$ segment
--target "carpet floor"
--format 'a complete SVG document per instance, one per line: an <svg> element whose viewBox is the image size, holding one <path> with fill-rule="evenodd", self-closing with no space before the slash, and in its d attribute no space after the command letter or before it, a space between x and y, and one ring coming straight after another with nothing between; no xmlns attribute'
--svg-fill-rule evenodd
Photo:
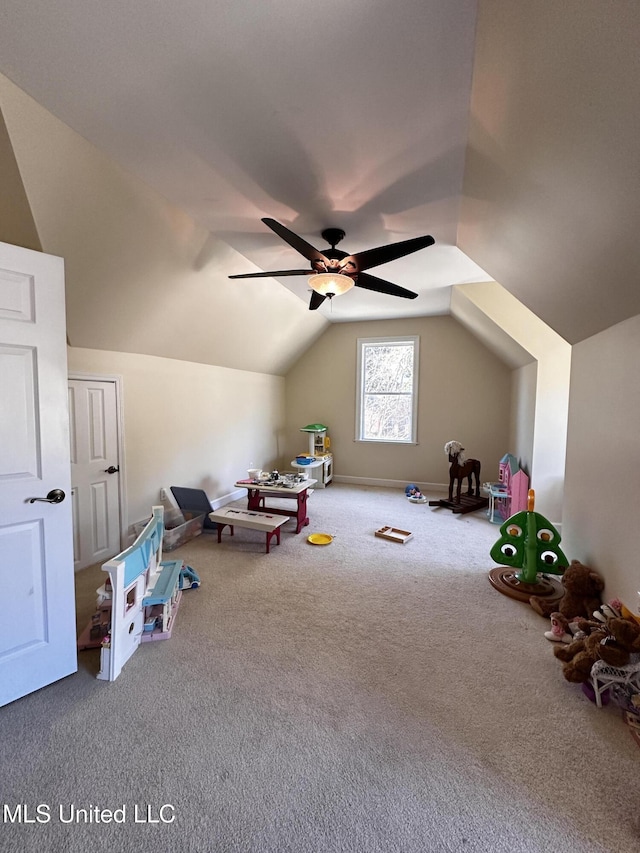
<svg viewBox="0 0 640 853"><path fill-rule="evenodd" d="M489 584L490 550L499 533L483 511L463 515L406 501L402 491L335 484L310 496L310 525L296 536L292 521L284 525L281 544L265 554L264 534L238 528L234 537L203 534L173 552L201 574L201 589L185 591L171 640L141 645L114 683L97 682L98 650L79 653L79 672L0 710L0 788L4 811L0 839L1 851L196 851L202 853L405 853L472 851L479 853L636 853L640 848L640 750L613 704L598 710L576 685L567 683L544 635L549 625L528 606L500 594ZM103 573L95 566L76 575L79 630L88 622ZM405 545L381 540L373 532L386 524L413 532ZM310 546L306 535L322 531L335 537L328 546ZM33 823L16 819L22 803Z"/></svg>

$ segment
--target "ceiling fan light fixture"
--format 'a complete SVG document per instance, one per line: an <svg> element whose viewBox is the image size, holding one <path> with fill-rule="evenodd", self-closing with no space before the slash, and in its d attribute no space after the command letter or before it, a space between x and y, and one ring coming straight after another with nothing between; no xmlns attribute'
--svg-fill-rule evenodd
<svg viewBox="0 0 640 853"><path fill-rule="evenodd" d="M354 280L348 276L337 273L321 273L313 275L308 279L308 283L312 290L325 296L331 297L344 294L354 286Z"/></svg>

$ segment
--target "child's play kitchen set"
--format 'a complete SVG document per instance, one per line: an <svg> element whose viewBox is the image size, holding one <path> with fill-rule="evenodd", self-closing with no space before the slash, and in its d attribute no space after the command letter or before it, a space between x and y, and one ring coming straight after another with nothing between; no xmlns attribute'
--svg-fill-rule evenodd
<svg viewBox="0 0 640 853"><path fill-rule="evenodd" d="M330 439L327 434L328 427L322 424L317 423L304 426L301 431L307 433L309 438L309 453L300 453L291 463L292 467L304 472L310 472L310 476L317 480L316 488L324 488L331 483L333 474L333 457L329 451L330 445Z"/></svg>
<svg viewBox="0 0 640 853"><path fill-rule="evenodd" d="M309 438L309 452L299 454L290 464L296 470L292 473L281 474L276 470L269 472L264 472L258 468L248 468L249 479L256 484L265 485L282 486L291 488L301 482L310 478L316 480L315 488L324 488L332 482L332 454L328 452L330 445L330 440L327 434L328 428L322 424L310 424L300 430L307 433Z"/></svg>

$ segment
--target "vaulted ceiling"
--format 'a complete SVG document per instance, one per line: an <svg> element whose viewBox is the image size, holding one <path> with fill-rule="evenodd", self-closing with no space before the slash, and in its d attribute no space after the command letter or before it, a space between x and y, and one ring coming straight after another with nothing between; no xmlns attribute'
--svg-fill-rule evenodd
<svg viewBox="0 0 640 853"><path fill-rule="evenodd" d="M339 2L227 0L144 0L89 4L80 0L5 0L0 18L0 71L51 113L194 220L205 234L197 264L217 263L220 293L259 293L244 281L228 282L228 274L305 267L307 262L260 221L272 216L322 250L321 230L335 226L347 232L341 248L351 252L431 233L436 245L371 271L420 295L412 301L357 289L322 306L308 329L315 335L325 322L448 313L452 286L495 279L572 344L640 311L638 230L640 189L638 182L640 13L637 4L604 4L599 0L533 1L520 5L507 0L358 0ZM305 276L267 280L269 288L287 288L305 312L309 294ZM269 299L263 282L259 295Z"/></svg>

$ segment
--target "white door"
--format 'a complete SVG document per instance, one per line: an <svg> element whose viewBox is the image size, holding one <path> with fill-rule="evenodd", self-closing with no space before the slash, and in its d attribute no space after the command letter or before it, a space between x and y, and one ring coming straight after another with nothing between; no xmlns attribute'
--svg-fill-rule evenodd
<svg viewBox="0 0 640 853"><path fill-rule="evenodd" d="M61 258L0 243L0 603L0 706L77 671L72 532L64 288L64 266ZM62 502L48 502L60 496L64 492Z"/></svg>
<svg viewBox="0 0 640 853"><path fill-rule="evenodd" d="M74 538L74 563L76 571L98 562L103 562L120 551L120 467L118 451L118 425L115 382L93 379L69 379L69 398L72 498Z"/></svg>

